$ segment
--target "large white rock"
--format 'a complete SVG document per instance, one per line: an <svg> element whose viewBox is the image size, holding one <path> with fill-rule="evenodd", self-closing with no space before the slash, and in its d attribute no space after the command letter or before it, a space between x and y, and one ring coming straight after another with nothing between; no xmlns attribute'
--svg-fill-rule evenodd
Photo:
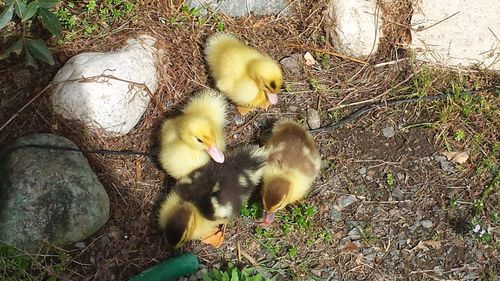
<svg viewBox="0 0 500 281"><path fill-rule="evenodd" d="M330 32L332 43L338 51L347 55L355 57L365 57L377 51L380 39L382 35L382 11L377 5L376 0L331 0L328 9L328 15L332 24Z"/></svg>
<svg viewBox="0 0 500 281"><path fill-rule="evenodd" d="M103 129L113 135L123 135L128 133L139 121L150 101L150 93L156 92L158 79L155 65L157 50L154 46L156 39L146 35L142 35L137 38L128 40L125 47L120 50L106 53L83 53L73 57L60 69L54 78L54 82L58 83L51 98L53 110L67 119L78 120L89 126ZM103 75L111 75L121 80L111 78L81 79ZM142 86L139 84L145 84L150 92Z"/></svg>
<svg viewBox="0 0 500 281"><path fill-rule="evenodd" d="M415 52L417 60L421 60L451 66L465 67L473 65L496 70L500 70L500 0L449 0L445 1L427 0L420 0L418 6L414 6L414 14L411 21L412 25L412 42L411 46Z"/></svg>
<svg viewBox="0 0 500 281"><path fill-rule="evenodd" d="M226 15L234 17L239 17L248 16L252 14L261 16L266 15L272 15L281 14L286 15L290 14L290 5L284 0L227 0L223 1L217 0L186 0L185 3L191 8L195 8L200 9L201 14L207 14L207 9L214 11L220 12Z"/></svg>

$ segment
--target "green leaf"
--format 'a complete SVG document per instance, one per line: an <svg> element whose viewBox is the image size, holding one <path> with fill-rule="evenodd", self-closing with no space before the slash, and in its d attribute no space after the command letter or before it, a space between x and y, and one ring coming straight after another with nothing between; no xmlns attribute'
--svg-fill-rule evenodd
<svg viewBox="0 0 500 281"><path fill-rule="evenodd" d="M39 0L39 6L46 9L51 8L57 5L59 1L60 0Z"/></svg>
<svg viewBox="0 0 500 281"><path fill-rule="evenodd" d="M28 38L26 42L27 44L28 50L38 59L51 65L55 64L52 56L51 53L43 41L39 40L29 39Z"/></svg>
<svg viewBox="0 0 500 281"><path fill-rule="evenodd" d="M220 280L225 281L230 281L229 276L227 272L224 272L222 276L222 279Z"/></svg>
<svg viewBox="0 0 500 281"><path fill-rule="evenodd" d="M209 274L205 275L204 274L202 281L212 281L214 280L207 275Z"/></svg>
<svg viewBox="0 0 500 281"><path fill-rule="evenodd" d="M30 53L29 50L26 50L26 54L25 61L26 66L34 66L32 67L37 68L37 65L33 57Z"/></svg>
<svg viewBox="0 0 500 281"><path fill-rule="evenodd" d="M23 43L22 39L20 39L15 42L8 48L4 51L0 53L0 60L2 60L8 58L11 53L13 52L17 54L18 56L22 51L23 47Z"/></svg>
<svg viewBox="0 0 500 281"><path fill-rule="evenodd" d="M44 8L43 7L40 11L41 20L43 24L48 31L54 35L59 36L60 36L61 30L61 25L57 16L51 12Z"/></svg>
<svg viewBox="0 0 500 281"><path fill-rule="evenodd" d="M26 2L27 1L21 1L17 0L19 1L15 1L15 11L18 17L22 19L24 18L24 14L26 13L26 7L27 9Z"/></svg>
<svg viewBox="0 0 500 281"><path fill-rule="evenodd" d="M13 16L14 8L14 6L12 2L11 4L5 7L3 12L0 15L0 30L4 28L11 20Z"/></svg>
<svg viewBox="0 0 500 281"><path fill-rule="evenodd" d="M22 19L24 21L25 21L33 17L38 9L38 1L34 1L27 5L27 6L26 10Z"/></svg>
<svg viewBox="0 0 500 281"><path fill-rule="evenodd" d="M231 277L231 281L239 281L239 276L237 270L232 270Z"/></svg>

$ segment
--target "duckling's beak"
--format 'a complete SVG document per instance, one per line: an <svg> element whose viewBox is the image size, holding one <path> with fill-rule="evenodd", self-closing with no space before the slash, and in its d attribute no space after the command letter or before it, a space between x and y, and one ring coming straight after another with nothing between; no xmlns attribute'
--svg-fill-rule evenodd
<svg viewBox="0 0 500 281"><path fill-rule="evenodd" d="M275 215L276 214L272 213L265 212L263 217L262 219L262 223L259 224L262 226L270 226L273 221L274 221Z"/></svg>
<svg viewBox="0 0 500 281"><path fill-rule="evenodd" d="M207 150L208 153L214 161L219 163L223 163L225 158L224 155L220 149L216 147L215 143L214 145L211 145Z"/></svg>
<svg viewBox="0 0 500 281"><path fill-rule="evenodd" d="M266 93L267 97L267 98L272 105L277 104L278 100L278 98L277 94L272 93L268 92Z"/></svg>

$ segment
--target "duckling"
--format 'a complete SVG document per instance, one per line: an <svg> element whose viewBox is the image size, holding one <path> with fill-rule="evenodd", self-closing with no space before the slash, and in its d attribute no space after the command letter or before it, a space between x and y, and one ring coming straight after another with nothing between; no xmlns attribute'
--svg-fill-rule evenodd
<svg viewBox="0 0 500 281"><path fill-rule="evenodd" d="M245 45L245 44L233 35L225 33L218 33L209 37L206 44L205 51L206 58L212 75L216 82L216 86L231 100L237 104L237 108L242 116L258 107L266 109L272 104L276 104L278 101L277 93L282 89L283 81L281 68L277 62L267 55L263 54L256 49Z"/></svg>
<svg viewBox="0 0 500 281"><path fill-rule="evenodd" d="M321 162L320 156L317 148L311 135L297 124L290 121L280 121L273 129L270 137L266 143L266 147L269 155L263 173L263 183L261 192L265 213L262 225L270 225L274 218L274 213L288 205L304 197L308 192L313 182L319 173Z"/></svg>
<svg viewBox="0 0 500 281"><path fill-rule="evenodd" d="M179 248L187 242L193 240L203 240L211 236L211 234L216 233L220 225L226 224L229 221L224 219L218 220L209 220L203 216L195 205L187 201L183 201L175 191L172 191L161 205L160 211L158 217L158 223L160 228L164 233L168 244L175 248ZM215 244L215 248L220 245L221 241L219 245Z"/></svg>
<svg viewBox="0 0 500 281"><path fill-rule="evenodd" d="M211 157L216 162L220 163L224 162L225 139L223 132L223 127L225 120L226 103L223 97L214 90L204 90L191 99L184 109L180 116L166 120L162 126L160 134L160 142L159 161L165 171L175 179L179 179L187 175L194 170L204 165L209 162Z"/></svg>
<svg viewBox="0 0 500 281"><path fill-rule="evenodd" d="M222 243L224 232L220 230L219 225L225 224L238 215L242 205L255 190L261 179L264 165L267 157L265 150L253 145L236 149L229 153L225 162L221 164L210 162L205 166L194 171L186 177L182 178L174 187L171 193L162 205L159 217L160 228L165 230L167 241L177 247L190 240L200 240L210 243L215 240L218 244L212 244L215 248ZM214 235L218 235L218 239L206 239Z"/></svg>

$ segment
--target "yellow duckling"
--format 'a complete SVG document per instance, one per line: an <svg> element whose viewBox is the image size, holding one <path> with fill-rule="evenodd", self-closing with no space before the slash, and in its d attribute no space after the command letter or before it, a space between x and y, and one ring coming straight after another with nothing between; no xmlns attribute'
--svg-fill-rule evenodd
<svg viewBox="0 0 500 281"><path fill-rule="evenodd" d="M278 63L267 55L263 54L254 48L247 46L241 41L232 35L225 33L217 33L209 38L206 43L205 52L206 58L212 75L216 82L216 86L231 100L237 104L239 113L244 115L257 107L267 109L270 104L276 104L278 100L277 94L280 90L283 84L282 72Z"/></svg>
<svg viewBox="0 0 500 281"><path fill-rule="evenodd" d="M225 120L226 103L223 97L213 90L204 90L193 98L188 103L180 116L166 120L161 129L160 136L160 144L159 161L166 172L174 178L179 179L187 175L194 170L204 165L210 161L210 158L219 163L224 162L224 158L225 140L223 132L223 127Z"/></svg>
<svg viewBox="0 0 500 281"><path fill-rule="evenodd" d="M190 240L201 240L216 247L221 246L225 233L218 227L239 215L241 206L255 190L261 179L265 161L267 155L264 149L252 145L233 150L229 155L224 163L218 164L211 162L201 168L194 171L186 177L182 178L174 187L171 193L162 204L159 215L159 224L171 246L178 247Z"/></svg>
<svg viewBox="0 0 500 281"><path fill-rule="evenodd" d="M310 189L313 182L319 173L321 164L320 156L317 148L311 135L297 124L290 121L281 121L273 128L272 133L269 139L266 143L266 147L269 156L264 170L263 179L263 184L261 192L265 213L262 225L268 225L273 221L275 212L296 201L304 197Z"/></svg>

